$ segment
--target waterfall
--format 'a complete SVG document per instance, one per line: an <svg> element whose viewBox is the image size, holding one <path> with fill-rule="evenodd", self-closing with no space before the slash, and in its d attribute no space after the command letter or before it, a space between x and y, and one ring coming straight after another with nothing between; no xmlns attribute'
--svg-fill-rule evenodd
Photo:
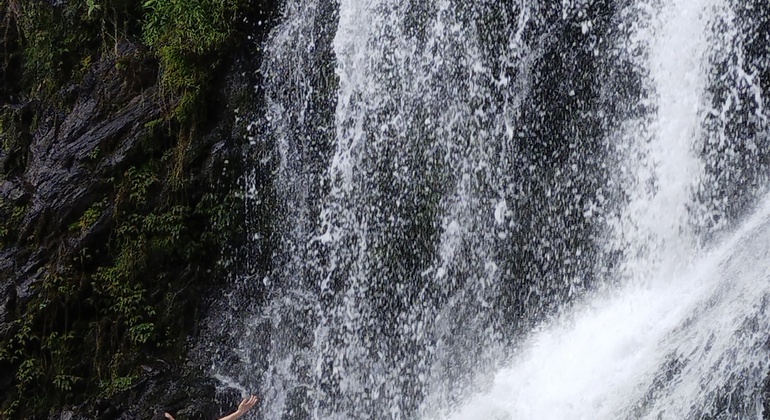
<svg viewBox="0 0 770 420"><path fill-rule="evenodd" d="M239 283L255 284L261 300L240 311L234 355L213 359L213 374L240 387L259 388L263 403L259 415L272 419L455 418L459 419L730 418L761 417L761 388L768 369L767 334L770 318L766 313L770 205L759 205L766 190L770 148L763 97L769 67L761 37L769 21L760 1L734 4L727 0L514 2L437 0L286 0L282 20L268 39L264 64L264 112L251 123L250 173L246 176L252 249L258 250Z"/></svg>
<svg viewBox="0 0 770 420"><path fill-rule="evenodd" d="M529 337L510 365L497 373L492 388L475 397L450 418L465 419L552 418L557 419L669 418L674 419L705 418L762 418L762 406L758 396L768 368L767 338L764 333L770 325L767 305L770 289L766 281L770 267L765 258L770 250L770 203L766 203L738 232L719 247L703 255L688 272L663 285L651 288L634 285L590 304Z"/></svg>

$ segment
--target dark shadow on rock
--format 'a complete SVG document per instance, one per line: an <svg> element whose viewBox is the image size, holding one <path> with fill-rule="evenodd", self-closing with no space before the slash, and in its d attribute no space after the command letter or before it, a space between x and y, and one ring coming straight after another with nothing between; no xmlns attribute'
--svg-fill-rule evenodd
<svg viewBox="0 0 770 420"><path fill-rule="evenodd" d="M0 202L19 207L26 207L26 211L18 226L14 246L0 252L0 277L16 283L19 298L23 301L29 297L30 287L41 280L46 266L54 255L73 254L94 240L95 236L108 234L110 217L109 209L103 213L99 221L74 240L62 243L62 233L104 195L110 177L121 173L133 163L141 149L141 142L148 132L147 124L161 117L161 106L157 101L156 87L149 81L154 79L157 71L156 66L148 64L136 45L125 43L118 46L118 59L104 59L95 64L85 76L82 83L65 88L61 95L77 97L71 109L65 110L52 105L40 112L40 120L33 131L23 172L0 182ZM128 80L126 72L132 73Z"/></svg>
<svg viewBox="0 0 770 420"><path fill-rule="evenodd" d="M165 362L159 360L154 363L141 366L145 374L129 389L107 398L98 398L78 406L67 407L50 415L49 420L69 419L73 420L84 419L107 420L119 419L124 420L149 419L159 413L169 412L179 420L210 420L219 418L235 410L239 401L240 396L233 391L218 394L214 379L205 377L193 367L174 368Z"/></svg>

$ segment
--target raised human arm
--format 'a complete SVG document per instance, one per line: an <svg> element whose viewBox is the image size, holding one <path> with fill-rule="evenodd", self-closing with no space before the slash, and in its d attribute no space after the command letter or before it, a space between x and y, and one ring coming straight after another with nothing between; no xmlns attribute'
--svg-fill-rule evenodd
<svg viewBox="0 0 770 420"><path fill-rule="evenodd" d="M234 420L239 418L247 412L257 403L258 399L256 396L252 395L250 397L243 400L239 405L238 409L234 412L227 416L223 417L218 420Z"/></svg>

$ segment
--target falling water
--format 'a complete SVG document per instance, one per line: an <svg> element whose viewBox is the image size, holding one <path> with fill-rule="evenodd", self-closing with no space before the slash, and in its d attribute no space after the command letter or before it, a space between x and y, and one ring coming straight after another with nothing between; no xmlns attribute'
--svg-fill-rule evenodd
<svg viewBox="0 0 770 420"><path fill-rule="evenodd" d="M696 150L710 133L701 133L710 64L722 54L742 54L719 45L710 51L710 43L730 41L735 18L727 5L705 2L673 2L654 10L650 4L637 4L622 12L635 19L625 50L636 54L636 63L646 69L649 113L626 123L618 140L629 147L622 170L633 170L627 187L629 199L618 220L609 221L618 242L628 247L623 270L628 278L624 287L589 300L584 306L531 333L510 357L508 366L496 373L493 385L456 410L451 418L472 419L718 418L762 418L761 390L768 367L767 331L770 324L767 303L770 293L768 254L770 203L765 204L732 236L707 249L699 249L693 230L703 206L692 202L705 165L723 165L715 156L711 162L702 162ZM726 35L710 33L716 27L729 30ZM761 97L755 97L755 104L761 112Z"/></svg>
<svg viewBox="0 0 770 420"><path fill-rule="evenodd" d="M766 203L740 232L716 249L704 254L686 274L651 288L634 285L592 303L529 337L510 365L498 372L491 389L474 397L451 418L461 419L551 418L556 419L671 418L762 418L761 402L757 397L768 368L767 330L770 326L770 317L767 306L770 289L767 282L770 265L767 258L770 254L770 203Z"/></svg>
<svg viewBox="0 0 770 420"><path fill-rule="evenodd" d="M264 268L253 268L242 280L259 282L265 302L245 318L236 357L213 362L218 375L262 390L264 419L453 418L463 419L736 418L761 417L761 386L769 367L766 343L770 317L766 313L770 205L759 206L752 217L745 217L765 190L768 137L761 78L767 68L755 35L767 20L751 3L737 5L725 0L671 1L483 2L386 0L288 1L283 20L270 37L262 70L265 77L265 115L251 124L254 167L269 170L271 181L251 184L252 214L266 215L269 235L253 234L255 248L270 249ZM263 367L265 372L233 376L233 372Z"/></svg>

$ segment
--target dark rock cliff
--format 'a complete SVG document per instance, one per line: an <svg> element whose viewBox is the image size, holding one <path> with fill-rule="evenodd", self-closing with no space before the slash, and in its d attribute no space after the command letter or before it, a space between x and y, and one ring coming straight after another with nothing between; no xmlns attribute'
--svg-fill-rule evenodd
<svg viewBox="0 0 770 420"><path fill-rule="evenodd" d="M188 360L187 353L209 301L226 282L225 265L236 258L243 204L237 187L245 129L236 124L235 109L249 110L257 82L261 41L276 13L274 3L227 1L233 7L232 27L220 30L229 37L219 49L202 54L186 52L182 60L186 71L196 71L196 84L174 88L168 79L165 50L146 45L145 31L154 11L141 2L114 0L94 3L97 9L74 3L21 3L11 0L0 2L4 38L0 94L0 397L0 418L147 418L160 411L172 411L180 418L212 418L234 408L238 396L221 391ZM31 66L35 54L45 55L49 44L35 42L60 30L68 48L50 52L51 66L60 82L33 79L40 67ZM88 36L102 37L101 44Z"/></svg>

